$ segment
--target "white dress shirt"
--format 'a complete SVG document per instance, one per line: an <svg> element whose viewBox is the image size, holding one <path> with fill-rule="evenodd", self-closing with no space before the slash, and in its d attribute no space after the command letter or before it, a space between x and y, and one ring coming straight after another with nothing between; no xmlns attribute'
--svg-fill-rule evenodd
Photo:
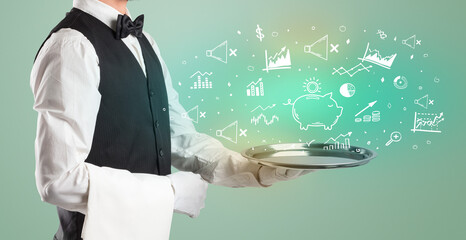
<svg viewBox="0 0 466 240"><path fill-rule="evenodd" d="M40 51L31 72L30 85L34 95L35 102L33 108L38 112L37 133L35 142L36 160L36 184L42 200L71 211L76 211L86 214L89 194L90 168L104 176L104 169L110 175L122 170L107 168L101 168L85 162L91 148L94 130L101 97L98 88L100 80L99 59L92 44L81 32L66 27L51 35ZM251 163L239 154L226 148L217 140L205 134L198 133L190 120L180 116L186 111L180 104L167 67L160 54L160 50L154 40L148 33L144 32L153 47L161 62L169 100L169 107L172 154L172 165L180 170L198 173L208 182L229 187L267 187L275 181L270 179L288 180L283 176L279 176L272 168L264 167L264 173L259 172L260 166ZM114 30L119 11L97 0L74 0L73 6L97 18ZM134 55L145 72L144 62L140 46L136 37L130 35L122 40ZM168 177L153 175L153 180L169 184ZM136 178L147 175L131 174Z"/></svg>

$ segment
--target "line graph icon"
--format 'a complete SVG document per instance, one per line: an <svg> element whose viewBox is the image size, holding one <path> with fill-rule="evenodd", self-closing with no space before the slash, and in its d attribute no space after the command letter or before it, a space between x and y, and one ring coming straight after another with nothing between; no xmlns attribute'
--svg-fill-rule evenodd
<svg viewBox="0 0 466 240"><path fill-rule="evenodd" d="M290 51L285 45L279 52L274 55L269 57L268 54L267 50L265 50L265 55L266 65L265 69L262 70L268 72L271 70L286 69L290 69L291 67L291 58Z"/></svg>
<svg viewBox="0 0 466 240"><path fill-rule="evenodd" d="M326 150L330 150L347 149L351 148L350 137L352 134L352 132L348 132L347 134L341 134L337 137L335 138L331 138L326 141L325 144L329 144L330 143L334 145L332 145L324 146L323 149ZM342 141L339 139L343 139L344 142L340 142Z"/></svg>
<svg viewBox="0 0 466 240"><path fill-rule="evenodd" d="M266 116L262 112L259 116L253 116L251 119L251 123L255 124L253 125L259 125L257 124L261 123L261 119L262 119L264 123L268 126L272 124L276 121L279 121L279 117L275 115L274 114L269 121Z"/></svg>
<svg viewBox="0 0 466 240"><path fill-rule="evenodd" d="M265 108L260 105L253 109L251 112L252 113L256 111L260 112L260 114L252 117L251 120L251 124L257 125L262 122L263 122L268 126L272 124L277 121L279 121L279 117L276 115L269 114L272 109L276 106L276 104L272 104L272 105L265 107Z"/></svg>
<svg viewBox="0 0 466 240"><path fill-rule="evenodd" d="M247 96L264 96L264 86L262 80L262 78L258 78L260 79L256 82L252 82L246 86L246 91Z"/></svg>
<svg viewBox="0 0 466 240"><path fill-rule="evenodd" d="M255 108L249 112L251 112L251 113L259 109L263 110L261 111L266 111L266 110L274 108L276 105L277 104L272 104L272 105L265 107L265 108L260 105Z"/></svg>
<svg viewBox="0 0 466 240"><path fill-rule="evenodd" d="M421 113L415 112L414 121L414 126L412 130L414 132L426 132L437 133L441 133L441 132L438 127L440 123L444 121L443 112L439 114L425 113Z"/></svg>
<svg viewBox="0 0 466 240"><path fill-rule="evenodd" d="M359 72L362 71L366 70L364 71L370 72L370 70L368 69L372 68L372 65L367 66L367 67L365 66L361 63L359 63L359 64L348 70L347 70L343 67L337 68L339 69L333 68L334 72L332 74L333 76L336 72L337 73L341 76L341 75L348 74L351 78Z"/></svg>
<svg viewBox="0 0 466 240"><path fill-rule="evenodd" d="M360 60L369 62L378 65L387 69L390 69L397 55L396 53L392 55L384 57L383 57L377 49L370 49L369 46L370 45L368 42L364 56L361 58L357 58Z"/></svg>
<svg viewBox="0 0 466 240"><path fill-rule="evenodd" d="M212 87L212 81L209 80L209 77L214 73L210 72L211 73L207 72L201 73L202 72L198 71L191 76L190 77L191 79L195 77L197 77L196 79L197 81L192 84L194 85L189 88L191 89L211 89Z"/></svg>

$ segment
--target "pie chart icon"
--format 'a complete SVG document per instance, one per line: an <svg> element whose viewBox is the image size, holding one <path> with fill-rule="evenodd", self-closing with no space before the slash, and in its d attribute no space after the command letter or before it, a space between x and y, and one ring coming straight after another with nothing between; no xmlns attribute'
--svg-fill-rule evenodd
<svg viewBox="0 0 466 240"><path fill-rule="evenodd" d="M348 98L351 97L355 94L356 90L355 86L353 84L349 83L345 83L340 87L340 91L341 95Z"/></svg>
<svg viewBox="0 0 466 240"><path fill-rule="evenodd" d="M407 77L401 76L397 76L394 80L394 86L398 89L403 89L407 88L408 84L408 82L406 78Z"/></svg>

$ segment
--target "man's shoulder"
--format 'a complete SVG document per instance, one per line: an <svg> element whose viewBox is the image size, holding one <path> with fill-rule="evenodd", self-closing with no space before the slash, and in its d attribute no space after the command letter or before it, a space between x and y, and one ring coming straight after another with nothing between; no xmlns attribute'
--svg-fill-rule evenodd
<svg viewBox="0 0 466 240"><path fill-rule="evenodd" d="M62 28L56 32L52 33L47 41L51 40L51 42L89 42L89 41L80 31L70 28Z"/></svg>
<svg viewBox="0 0 466 240"><path fill-rule="evenodd" d="M63 28L51 34L49 38L45 41L43 45L40 49L38 53L38 57L48 55L62 54L66 51L66 54L77 54L81 55L92 52L95 55L95 50L93 46L89 40L80 32L74 29L70 28Z"/></svg>

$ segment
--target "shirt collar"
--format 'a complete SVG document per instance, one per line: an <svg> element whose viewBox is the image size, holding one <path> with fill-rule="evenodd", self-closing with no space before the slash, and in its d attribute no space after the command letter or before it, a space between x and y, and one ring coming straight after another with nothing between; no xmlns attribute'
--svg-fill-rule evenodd
<svg viewBox="0 0 466 240"><path fill-rule="evenodd" d="M73 7L77 8L89 14L98 19L109 27L115 31L116 29L116 22L119 14L121 14L119 11L108 5L98 0L73 0ZM126 7L126 13L131 19L131 16L128 9Z"/></svg>

